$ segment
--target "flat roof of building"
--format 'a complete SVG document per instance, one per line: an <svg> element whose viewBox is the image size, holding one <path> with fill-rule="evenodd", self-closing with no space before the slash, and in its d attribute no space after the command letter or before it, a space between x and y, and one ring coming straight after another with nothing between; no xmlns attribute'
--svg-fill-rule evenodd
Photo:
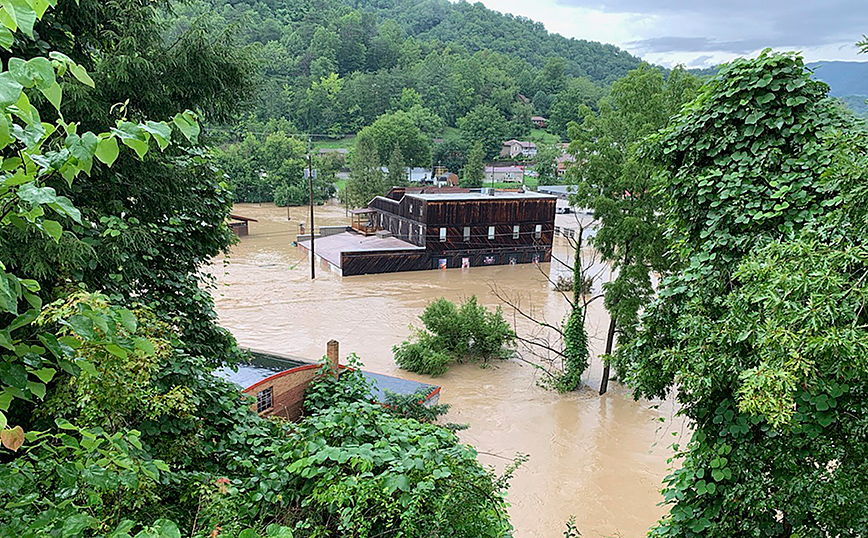
<svg viewBox="0 0 868 538"><path fill-rule="evenodd" d="M404 196L412 197L429 201L437 201L442 200L446 201L459 200L493 200L516 199L554 199L555 197L550 195L533 192L495 192L494 194L478 192L460 193L417 194L408 192Z"/></svg>
<svg viewBox="0 0 868 538"><path fill-rule="evenodd" d="M389 251L394 250L425 250L425 247L421 247L395 237L364 236L360 234L351 232L345 232L315 239L315 254L323 258L336 267L341 267L341 252ZM310 240L299 242L300 247L310 250Z"/></svg>

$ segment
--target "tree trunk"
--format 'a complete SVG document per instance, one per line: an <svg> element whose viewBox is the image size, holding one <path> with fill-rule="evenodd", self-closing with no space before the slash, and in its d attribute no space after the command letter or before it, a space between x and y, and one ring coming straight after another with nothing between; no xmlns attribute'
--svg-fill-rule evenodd
<svg viewBox="0 0 868 538"><path fill-rule="evenodd" d="M607 355L611 355L613 347L616 327L616 322L614 317L610 317L610 322L608 330L605 353ZM599 393L601 396L607 392L610 370L610 366L607 362L604 366Z"/></svg>

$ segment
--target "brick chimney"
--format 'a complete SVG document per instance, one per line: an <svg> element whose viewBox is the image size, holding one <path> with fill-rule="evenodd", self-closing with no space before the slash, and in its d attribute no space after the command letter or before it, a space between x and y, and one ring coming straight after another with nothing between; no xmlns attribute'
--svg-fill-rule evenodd
<svg viewBox="0 0 868 538"><path fill-rule="evenodd" d="M330 340L327 344L327 356L329 361L330 367L332 371L334 376L337 377L339 370L339 342L335 340Z"/></svg>

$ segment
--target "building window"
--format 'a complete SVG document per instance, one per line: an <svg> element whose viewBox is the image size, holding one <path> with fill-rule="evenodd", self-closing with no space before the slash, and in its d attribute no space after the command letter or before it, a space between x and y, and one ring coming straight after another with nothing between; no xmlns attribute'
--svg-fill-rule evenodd
<svg viewBox="0 0 868 538"><path fill-rule="evenodd" d="M273 408L273 387L270 387L257 393L256 397L257 403L257 413L261 413L270 409Z"/></svg>
<svg viewBox="0 0 868 538"><path fill-rule="evenodd" d="M542 225L538 223L535 227L534 236L536 239L540 239L541 237Z"/></svg>
<svg viewBox="0 0 868 538"><path fill-rule="evenodd" d="M493 226L489 226L488 229L488 239L490 240L494 240L495 238L495 227Z"/></svg>
<svg viewBox="0 0 868 538"><path fill-rule="evenodd" d="M518 225L514 225L513 228L513 239L519 239L520 231L520 226Z"/></svg>
<svg viewBox="0 0 868 538"><path fill-rule="evenodd" d="M439 230L439 234L440 242L445 242L446 240L446 228L440 228Z"/></svg>
<svg viewBox="0 0 868 538"><path fill-rule="evenodd" d="M465 226L463 230L463 237L465 242L470 241L471 229L469 226Z"/></svg>

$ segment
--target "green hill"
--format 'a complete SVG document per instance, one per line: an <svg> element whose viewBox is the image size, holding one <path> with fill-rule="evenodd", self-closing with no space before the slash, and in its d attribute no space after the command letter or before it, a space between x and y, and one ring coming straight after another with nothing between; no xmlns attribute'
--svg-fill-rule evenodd
<svg viewBox="0 0 868 538"><path fill-rule="evenodd" d="M165 15L168 41L196 21L205 21L214 36L228 36L247 48L260 70L252 111L243 128L232 131L269 132L268 121L279 119L288 121L283 130L340 135L356 133L385 112L419 104L437 118L425 123L436 136L446 127L457 127L460 119L473 109L482 105L496 108L510 126L508 135L521 136L530 130L530 115L568 115L551 121L560 137L564 135L566 123L576 115L580 103L593 105L603 93L603 87L640 65L640 60L611 45L568 38L547 32L541 23L488 10L480 4L452 3L447 0L248 0L191 0L179 2ZM568 106L558 108L552 105L567 100Z"/></svg>
<svg viewBox="0 0 868 538"><path fill-rule="evenodd" d="M836 97L853 96L868 96L868 62L829 61L807 63L807 67L814 71L814 77L827 83L831 89L831 95Z"/></svg>

